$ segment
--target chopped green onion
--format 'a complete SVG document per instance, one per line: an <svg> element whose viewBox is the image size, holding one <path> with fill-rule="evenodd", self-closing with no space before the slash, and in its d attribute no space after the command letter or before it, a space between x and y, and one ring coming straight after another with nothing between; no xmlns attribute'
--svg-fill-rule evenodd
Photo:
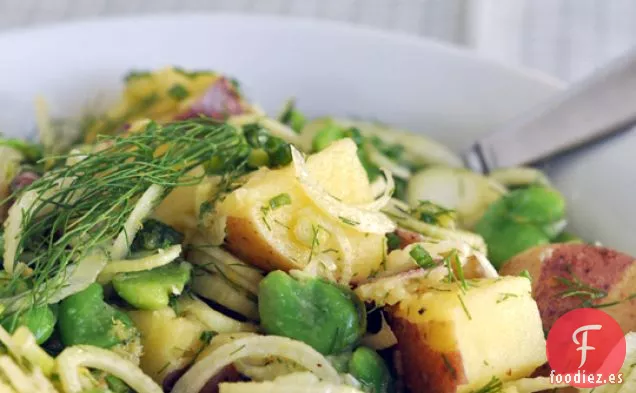
<svg viewBox="0 0 636 393"><path fill-rule="evenodd" d="M387 246L389 251L392 251L397 249L400 248L401 240L400 238L397 234L393 233L388 233L387 235L386 233L387 242Z"/></svg>
<svg viewBox="0 0 636 393"><path fill-rule="evenodd" d="M315 152L320 151L326 148L332 143L337 140L343 139L347 136L341 128L334 124L330 124L324 128L319 131L315 136L312 143L312 147Z"/></svg>
<svg viewBox="0 0 636 393"><path fill-rule="evenodd" d="M183 85L176 83L167 92L170 97L178 101L182 101L183 100L189 96L189 92L188 91Z"/></svg>
<svg viewBox="0 0 636 393"><path fill-rule="evenodd" d="M410 250L409 254L415 261L417 265L425 269L428 269L436 266L436 265L431 255L420 245L417 245Z"/></svg>
<svg viewBox="0 0 636 393"><path fill-rule="evenodd" d="M283 206L290 205L291 203L291 198L289 194L287 193L282 193L270 199L269 204L270 208L273 210Z"/></svg>

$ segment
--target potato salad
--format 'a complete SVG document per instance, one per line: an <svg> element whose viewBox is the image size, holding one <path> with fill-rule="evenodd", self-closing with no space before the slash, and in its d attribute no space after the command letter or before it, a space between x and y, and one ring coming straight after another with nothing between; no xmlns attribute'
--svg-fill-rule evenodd
<svg viewBox="0 0 636 393"><path fill-rule="evenodd" d="M586 242L567 230L565 199L543 173L533 168L506 168L486 175L470 172L451 149L426 137L377 122L328 117L310 118L290 99L274 117L246 98L239 81L216 72L169 67L150 71L134 71L125 76L122 95L107 111L62 118L51 116L54 108L41 97L35 102L39 140L0 138L0 217L2 221L0 285L0 393L279 393L527 393L572 387L551 383L547 374L546 337L558 317L579 307L601 308L619 322L628 343L624 386L600 386L595 393L636 392L636 265L632 257Z"/></svg>

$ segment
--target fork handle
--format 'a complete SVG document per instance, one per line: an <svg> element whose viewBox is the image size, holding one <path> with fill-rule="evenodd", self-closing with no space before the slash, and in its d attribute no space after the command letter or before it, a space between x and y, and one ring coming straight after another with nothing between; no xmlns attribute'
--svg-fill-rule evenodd
<svg viewBox="0 0 636 393"><path fill-rule="evenodd" d="M613 62L545 104L540 106L480 139L464 154L464 161L469 168L484 173L499 168L535 163L623 130L636 122L636 50Z"/></svg>

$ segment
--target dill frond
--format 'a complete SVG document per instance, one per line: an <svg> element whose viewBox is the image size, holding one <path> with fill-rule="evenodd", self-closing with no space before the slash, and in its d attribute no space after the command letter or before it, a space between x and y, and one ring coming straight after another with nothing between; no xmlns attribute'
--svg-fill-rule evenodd
<svg viewBox="0 0 636 393"><path fill-rule="evenodd" d="M163 125L151 123L143 131L125 136L109 136L100 138L108 148L90 154L76 164L55 169L30 185L24 192L35 191L39 196L39 201L23 213L15 261L25 263L30 271L31 291L20 293L20 282L24 279L16 274L0 290L0 303L21 311L26 307L44 303L63 286L70 266L83 260L96 248L110 244L121 230L139 198L153 184L163 187L166 195L173 187L198 184L203 178L187 174L194 168L217 156L230 157L236 152L244 151L245 140L236 128L208 119L200 118ZM15 302L17 294L22 301Z"/></svg>

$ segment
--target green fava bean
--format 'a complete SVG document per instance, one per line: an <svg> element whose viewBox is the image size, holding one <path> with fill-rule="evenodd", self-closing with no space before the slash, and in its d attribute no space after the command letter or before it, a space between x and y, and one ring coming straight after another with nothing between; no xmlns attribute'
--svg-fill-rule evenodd
<svg viewBox="0 0 636 393"><path fill-rule="evenodd" d="M268 274L260 283L258 296L261 325L267 333L292 338L306 343L325 355L339 353L355 345L366 331L366 314L364 306L351 291L320 279L309 279L297 280L282 271L275 271Z"/></svg>
<svg viewBox="0 0 636 393"><path fill-rule="evenodd" d="M138 309L149 310L156 310L166 307L169 303L171 295L177 295L182 292L186 284L190 280L191 270L191 265L184 263L173 263L153 269L145 271L126 273L120 273L115 276L112 281L113 286L118 295L120 296L130 304Z"/></svg>
<svg viewBox="0 0 636 393"><path fill-rule="evenodd" d="M487 243L489 259L496 269L500 269L503 264L515 255L532 247L550 243L549 239L541 229L530 224L511 222L513 221L501 221L496 230L489 232L488 236L483 235Z"/></svg>
<svg viewBox="0 0 636 393"><path fill-rule="evenodd" d="M349 373L355 377L361 384L364 391L370 393L386 393L392 391L392 379L389 370L381 356L375 351L366 347L359 347L354 351L349 363Z"/></svg>
<svg viewBox="0 0 636 393"><path fill-rule="evenodd" d="M565 201L561 194L555 190L544 187L535 186L527 188L513 191L507 195L502 199L505 203L507 208L508 214L512 220L522 223L532 223L542 225L552 223L562 219L565 214Z"/></svg>
<svg viewBox="0 0 636 393"><path fill-rule="evenodd" d="M45 305L32 308L23 313L10 315L3 319L0 323L9 333L13 333L19 326L26 326L34 336L38 344L42 344L50 337L53 332L57 319L50 307Z"/></svg>
<svg viewBox="0 0 636 393"><path fill-rule="evenodd" d="M59 309L59 329L61 338L64 345L68 346L82 344L92 345L104 348L109 348L126 341L138 334L131 319L124 313L105 303L103 289L99 284L93 283L84 290L68 297L61 302Z"/></svg>

